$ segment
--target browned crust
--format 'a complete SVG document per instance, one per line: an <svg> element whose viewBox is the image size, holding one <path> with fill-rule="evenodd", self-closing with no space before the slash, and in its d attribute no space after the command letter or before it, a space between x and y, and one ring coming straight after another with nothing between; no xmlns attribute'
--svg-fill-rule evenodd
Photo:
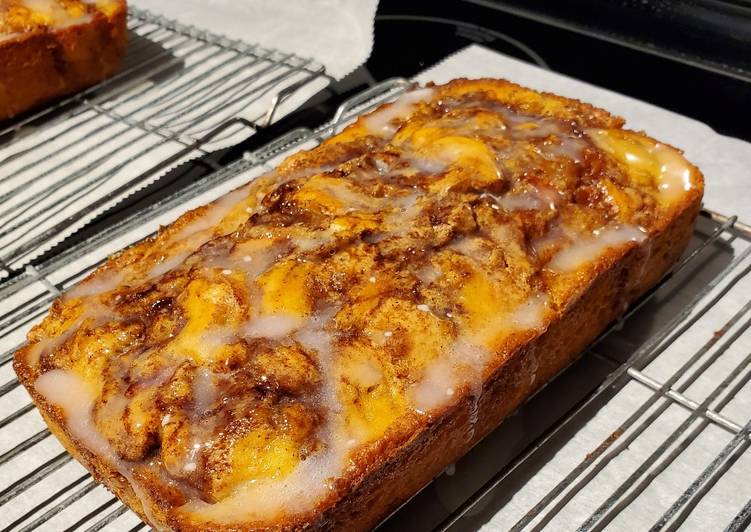
<svg viewBox="0 0 751 532"><path fill-rule="evenodd" d="M453 94L463 94L486 91L493 86L496 91L502 91L504 102L519 112L524 114L546 116L575 121L582 127L613 128L620 128L626 123L624 119L594 105L572 98L564 97L554 93L534 90L504 79L490 78L457 78L444 85Z"/></svg>
<svg viewBox="0 0 751 532"><path fill-rule="evenodd" d="M653 287L679 258L690 240L702 199L703 179L699 169L692 167L694 188L659 220L646 241L627 250L612 250L599 263L597 273L581 281L581 292L548 327L546 331L533 338L510 338L510 356L485 370L483 392L477 403L477 422L472 430L469 417L475 401L470 395L436 415L417 432L405 438L385 438L369 452L367 464L356 474L340 482L332 496L319 504L317 511L265 527L269 530L327 530L331 529L364 530L371 528L485 436L535 392L575 360L586 346L623 312L625 306ZM14 367L51 429L68 451L142 518L158 528L177 530L260 530L251 523L207 524L168 517L166 502L148 498L148 512L130 485L115 469L71 439L59 411L35 392L23 349L16 354ZM112 258L91 276L130 263L199 214L200 208L185 214L155 237L134 246ZM579 105L588 116L598 116L593 121L617 127L623 123L620 119L588 105L556 96L556 100L572 111Z"/></svg>
<svg viewBox="0 0 751 532"><path fill-rule="evenodd" d="M73 93L95 84L112 75L119 66L127 45L127 8L125 0L117 0L117 6L109 16L97 11L93 13L93 19L88 23L76 25L53 31L34 31L0 43L0 120L9 118L53 99Z"/></svg>

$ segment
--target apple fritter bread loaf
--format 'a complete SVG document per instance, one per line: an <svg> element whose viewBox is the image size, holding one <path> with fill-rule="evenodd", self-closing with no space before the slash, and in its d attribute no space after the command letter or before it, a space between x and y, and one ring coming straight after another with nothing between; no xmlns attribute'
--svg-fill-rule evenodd
<svg viewBox="0 0 751 532"><path fill-rule="evenodd" d="M24 111L58 97L67 95L92 85L112 75L119 66L127 44L126 11L126 0L0 0L0 120L10 118Z"/></svg>
<svg viewBox="0 0 751 532"><path fill-rule="evenodd" d="M71 453L153 527L163 530L369 529L461 455L567 364L637 297L655 284L681 254L690 238L702 195L703 177L678 150L621 126L624 121L590 105L520 87L505 80L464 80L413 90L366 116L312 150L288 157L276 170L206 206L187 213L153 237L118 254L54 303L49 316L29 333L28 344L15 355L15 369L49 425Z"/></svg>

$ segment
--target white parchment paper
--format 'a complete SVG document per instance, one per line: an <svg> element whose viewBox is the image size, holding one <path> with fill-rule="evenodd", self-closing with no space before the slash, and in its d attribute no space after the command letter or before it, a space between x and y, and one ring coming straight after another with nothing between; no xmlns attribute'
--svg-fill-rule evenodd
<svg viewBox="0 0 751 532"><path fill-rule="evenodd" d="M378 0L291 0L279 1L243 0L131 0L131 4L210 31L247 42L259 43L264 46L294 53L302 57L311 57L325 65L328 73L335 78L339 79L363 63L369 57L373 42L373 23Z"/></svg>

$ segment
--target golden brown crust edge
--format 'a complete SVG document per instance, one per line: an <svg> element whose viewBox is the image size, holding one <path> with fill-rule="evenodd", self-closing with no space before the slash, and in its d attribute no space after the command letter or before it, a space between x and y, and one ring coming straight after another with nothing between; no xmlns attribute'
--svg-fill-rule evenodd
<svg viewBox="0 0 751 532"><path fill-rule="evenodd" d="M632 301L655 284L678 258L688 243L700 205L703 185L700 172L693 167L693 179L696 187L688 193L684 202L674 206L647 240L621 257L609 257L611 265L601 269L584 292L545 333L515 351L513 355L495 368L489 368L479 406L479 417L472 439L464 439L469 430L469 413L473 402L471 397L445 411L397 449L390 448L378 456L352 489L343 491L336 503L316 514L301 517L293 522L280 523L273 529L329 529L343 527L353 530L370 528L469 449L546 382L576 359L582 349L622 312L624 303ZM151 520L154 525L179 530L207 530L203 524L168 522L166 513L157 508L144 509L139 498L121 475L98 457L75 445L63 428L63 421L54 409L33 391L21 357L17 355L14 365L23 383L31 393L53 432L71 453L143 518ZM109 261L98 272L135 260L143 250L158 243L158 237L132 247ZM171 232L195 216L197 211L190 211L161 233ZM222 526L221 530L252 530L242 523ZM537 360L536 379L532 382L533 360Z"/></svg>
<svg viewBox="0 0 751 532"><path fill-rule="evenodd" d="M118 69L127 46L127 6L125 0L118 0L116 8L108 15L97 11L90 22L47 32L34 32L0 42L0 120L11 118L25 111L59 97L73 93L95 84L111 76Z"/></svg>
<svg viewBox="0 0 751 532"><path fill-rule="evenodd" d="M456 78L445 85L454 95L486 90L490 87L503 94L504 100L512 105L516 106L519 112L537 115L555 117L561 119L576 120L582 127L611 128L621 128L625 122L623 118L583 101L573 98L565 97L554 93L534 90L505 79L489 78Z"/></svg>

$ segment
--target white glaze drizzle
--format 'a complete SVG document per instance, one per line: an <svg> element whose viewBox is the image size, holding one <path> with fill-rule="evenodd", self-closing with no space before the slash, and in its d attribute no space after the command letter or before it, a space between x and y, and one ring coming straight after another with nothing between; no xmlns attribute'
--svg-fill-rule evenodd
<svg viewBox="0 0 751 532"><path fill-rule="evenodd" d="M82 308L84 309L77 319L61 333L57 336L51 337L43 337L30 347L27 353L26 361L32 367L37 365L41 356L45 353L52 352L56 350L75 334L84 322L90 319L94 319L93 327L117 317L110 307L94 302L89 302Z"/></svg>
<svg viewBox="0 0 751 532"><path fill-rule="evenodd" d="M547 295L543 293L537 293L528 298L525 302L520 305L512 312L507 317L508 322L513 326L508 328L513 331L539 331L544 325L544 321L549 303L549 299Z"/></svg>
<svg viewBox="0 0 751 532"><path fill-rule="evenodd" d="M199 234L202 236L191 240L191 247L195 250L214 236L214 233L221 221L242 201L248 196L249 191L247 185L229 193L217 199L198 217L188 222L179 230L169 238L169 242L179 242Z"/></svg>
<svg viewBox="0 0 751 532"><path fill-rule="evenodd" d="M499 206L508 211L525 210L542 210L550 207L538 196L524 191L523 193L514 195L506 195L497 199L496 202Z"/></svg>
<svg viewBox="0 0 751 532"><path fill-rule="evenodd" d="M44 337L31 346L26 353L26 361L32 367L37 365L42 355L47 352L51 352L55 350L67 341L77 330L81 323L77 322L57 336L51 337Z"/></svg>
<svg viewBox="0 0 751 532"><path fill-rule="evenodd" d="M483 193L480 197L489 197L500 207L507 211L530 210L538 211L549 210L555 210L557 199L555 193L549 190L542 190L535 187L530 187L530 190L525 190L518 193L508 194L501 196L497 196L490 193Z"/></svg>
<svg viewBox="0 0 751 532"><path fill-rule="evenodd" d="M486 242L482 239L476 236L461 236L452 241L448 248L468 257L472 258L479 263L482 263L488 259L488 250L486 246Z"/></svg>
<svg viewBox="0 0 751 532"><path fill-rule="evenodd" d="M466 338L459 338L445 352L427 366L421 380L416 383L409 391L410 402L415 411L422 414L427 414L449 403L461 388L468 386L473 397L479 397L482 391L482 371L492 355L488 350L475 344Z"/></svg>
<svg viewBox="0 0 751 532"><path fill-rule="evenodd" d="M621 142L619 152L625 159L627 164L644 167L649 167L651 162L655 162L658 169L656 177L657 188L661 198L669 204L679 200L695 186L692 180L692 171L689 163L677 150L661 143L649 143L643 141L630 150L627 142ZM616 150L610 143L608 130L589 129L587 132L596 145L608 153L614 154Z"/></svg>
<svg viewBox="0 0 751 532"><path fill-rule="evenodd" d="M108 442L98 431L94 425L92 417L92 413L95 397L84 380L76 374L66 370L56 369L47 372L40 376L34 384L34 388L48 402L62 409L65 419L65 424L72 436L78 440L90 451L101 456L116 466L121 466L120 461L112 450Z"/></svg>
<svg viewBox="0 0 751 532"><path fill-rule="evenodd" d="M162 276L183 264L187 258L194 252L190 250L172 254L167 256L160 262L154 265L147 273L147 279L154 279Z"/></svg>
<svg viewBox="0 0 751 532"><path fill-rule="evenodd" d="M383 219L385 227L384 231L368 238L368 242L376 243L388 238L397 237L402 237L411 231L411 223L422 211L422 206L420 202L421 194L411 194L406 196L390 198L393 209L383 215Z"/></svg>
<svg viewBox="0 0 751 532"><path fill-rule="evenodd" d="M206 415L217 397L217 389L215 383L216 378L209 369L200 367L193 380L193 403L191 415L192 421L190 425L191 433L191 439L186 448L187 452L179 466L182 471L173 471L172 474L190 473L196 471L200 465L199 461L202 450L210 446L215 424L215 418Z"/></svg>
<svg viewBox="0 0 751 532"><path fill-rule="evenodd" d="M580 162L587 144L584 140L577 136L563 130L559 124L553 121L537 119L534 123L538 126L534 128L524 128L514 127L511 129L513 138L520 140L539 139L553 137L557 142L547 140L538 146L539 153L545 157L550 159L554 159L558 157L564 157L572 160L575 162ZM530 117L526 117L519 114L519 121L529 123L534 119ZM511 115L507 113L507 118Z"/></svg>
<svg viewBox="0 0 751 532"><path fill-rule="evenodd" d="M241 519L270 519L283 513L297 513L309 510L332 488L331 481L342 474L350 449L358 443L358 439L344 429L343 409L334 386L335 382L333 350L333 339L326 328L332 314L327 312L309 318L304 326L294 334L294 338L309 351L317 353L319 369L322 375L322 388L320 392L320 400L326 412L326 419L319 436L325 448L300 462L290 474L280 478L251 480L238 486L231 495L213 504L198 500L194 500L181 507L182 511L218 522L235 522Z"/></svg>
<svg viewBox="0 0 751 532"><path fill-rule="evenodd" d="M95 427L92 416L92 411L96 397L89 388L86 382L78 375L70 371L59 369L54 369L43 374L34 383L35 390L48 402L62 409L65 420L65 425L72 437L81 442L85 448L111 464L128 482L136 495L140 500L145 513L152 523L158 522L151 513L149 507L149 498L143 491L133 477L131 464L120 459L111 447L109 443Z"/></svg>
<svg viewBox="0 0 751 532"><path fill-rule="evenodd" d="M447 170L451 161L447 161L441 158L433 159L407 154L406 160L409 162L409 166L399 169L402 173L405 171L420 172L431 175L437 175Z"/></svg>
<svg viewBox="0 0 751 532"><path fill-rule="evenodd" d="M110 292L122 286L122 282L127 277L127 270L106 270L108 271L99 273L94 277L81 282L63 294L63 300L78 298L84 298Z"/></svg>
<svg viewBox="0 0 751 532"><path fill-rule="evenodd" d="M575 271L582 267L599 259L607 250L624 246L630 243L642 243L646 238L646 232L641 228L630 225L616 225L595 230L591 235L578 238L569 246L558 252L546 266L551 270L562 273Z"/></svg>
<svg viewBox="0 0 751 532"><path fill-rule="evenodd" d="M474 425L477 421L479 403L483 389L483 373L494 354L485 346L485 331L479 331L474 336L461 336L442 354L426 366L423 377L410 388L408 395L412 408L419 413L428 415L454 401L461 389L467 389L471 396L468 441L474 436ZM508 333L520 331L540 331L544 328L549 299L546 294L538 293L533 295L511 312L498 316L487 328L491 330L504 330Z"/></svg>
<svg viewBox="0 0 751 532"><path fill-rule="evenodd" d="M406 118L412 111L416 103L430 99L434 92L432 88L424 88L405 93L388 106L369 115L363 119L363 123L370 133L380 136L387 137L393 136L397 129L392 123L396 120Z"/></svg>
<svg viewBox="0 0 751 532"><path fill-rule="evenodd" d="M439 268L431 264L426 265L415 272L416 277L424 283L429 285L441 277L442 273Z"/></svg>
<svg viewBox="0 0 751 532"><path fill-rule="evenodd" d="M286 337L302 327L305 322L303 318L291 315L276 314L272 315L259 316L251 319L242 329L241 336L248 338L258 338L281 339Z"/></svg>
<svg viewBox="0 0 751 532"><path fill-rule="evenodd" d="M244 273L250 282L255 281L258 277L264 273L279 259L288 254L290 244L286 243L279 244L274 243L251 252L234 252L228 255L222 254L215 256L203 257L201 263L204 267L219 269L223 272L229 271L223 275L231 274L236 271Z"/></svg>
<svg viewBox="0 0 751 532"><path fill-rule="evenodd" d="M379 366L371 360L366 360L354 364L349 367L349 372L347 376L354 384L364 388L369 388L378 384L382 381L383 375Z"/></svg>
<svg viewBox="0 0 751 532"><path fill-rule="evenodd" d="M559 137L560 143L544 142L540 149L540 153L545 157L549 159L555 159L559 157L569 158L577 164L582 161L584 151L587 147L587 143L583 140L576 137L568 136Z"/></svg>
<svg viewBox="0 0 751 532"><path fill-rule="evenodd" d="M536 256L544 255L548 250L567 243L569 238L572 238L567 234L569 233L563 225L556 223L549 231L539 238L535 239L531 242L531 247Z"/></svg>

